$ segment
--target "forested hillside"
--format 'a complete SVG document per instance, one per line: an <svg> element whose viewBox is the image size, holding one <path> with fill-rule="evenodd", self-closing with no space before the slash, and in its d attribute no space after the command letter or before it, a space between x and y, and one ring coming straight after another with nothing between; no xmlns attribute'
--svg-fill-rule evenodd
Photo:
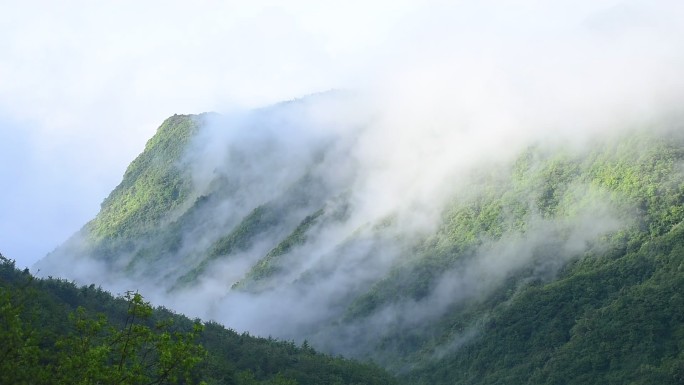
<svg viewBox="0 0 684 385"><path fill-rule="evenodd" d="M684 377L684 316L680 293L684 290L684 132L671 121L596 133L575 141L537 138L509 151L510 155L491 156L441 174L439 164L408 165L419 168L385 174L381 164L369 163L358 149L367 134L362 124L352 123L348 131L324 128L326 123L307 116L312 99L277 105L238 119L213 115L175 116L165 121L139 157L129 167L120 185L105 200L97 217L37 265L42 274L64 275L84 283L97 282L108 288L135 287L149 289L169 307L224 322L230 327L308 344L320 350L373 361L415 384L576 383L680 383ZM436 173L431 188L383 189L403 174L418 175Z"/></svg>
<svg viewBox="0 0 684 385"><path fill-rule="evenodd" d="M34 278L29 272L16 270L12 261L0 256L0 379L1 384L161 384L184 383L229 384L392 384L396 381L380 368L317 353L306 343L300 346L290 342L239 334L216 323L190 319L162 307L154 308L137 293L129 292L116 298L96 285L78 287L67 280Z"/></svg>
<svg viewBox="0 0 684 385"><path fill-rule="evenodd" d="M592 253L566 267L558 279L551 283L533 282L521 287L513 295L501 290L498 301L473 307L486 315L478 326L477 335L457 350L440 355L411 373L411 383L425 384L454 382L467 384L522 383L547 384L628 384L680 384L684 378L684 304L681 293L684 288L684 227L680 224L664 234L653 237L647 241L620 245L602 254ZM444 328L456 334L467 324L467 316L453 314Z"/></svg>

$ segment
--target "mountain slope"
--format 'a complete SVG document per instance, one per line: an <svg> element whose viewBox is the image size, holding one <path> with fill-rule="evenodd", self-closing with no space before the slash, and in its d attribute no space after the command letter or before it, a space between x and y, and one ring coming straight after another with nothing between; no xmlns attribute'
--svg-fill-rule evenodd
<svg viewBox="0 0 684 385"><path fill-rule="evenodd" d="M450 378L460 383L592 383L679 383L682 377L681 332L684 322L680 293L684 283L680 267L684 250L684 227L678 225L668 233L654 238L637 249L626 253L615 250L603 256L590 255L586 258L608 258L600 266L594 261L583 260L570 266L557 281L548 284L536 283L521 289L509 302L494 308L481 327L480 337L411 374L417 383L438 383Z"/></svg>
<svg viewBox="0 0 684 385"><path fill-rule="evenodd" d="M247 334L239 334L214 322L205 323L199 333L192 332L199 320L194 321L163 308L150 309L147 321L128 317L132 301L121 297L116 298L94 285L79 287L67 281L52 279L35 279L29 273L16 270L13 262L0 256L0 324L13 327L4 328L0 335L2 350L2 379L8 383L58 382L62 380L66 383L87 382L96 362L102 358L102 370L108 365L99 352L112 350L110 345L97 346L108 341L105 331L110 327L126 331L128 326L138 331L148 323L154 332L161 336L154 346L164 343L164 338L174 339L171 333L192 333L190 346L180 345L169 352L172 361L181 361L187 354L195 361L189 379L190 383L225 384L393 384L395 380L379 368L317 353L309 345L297 346L292 342L253 337ZM88 355L89 361L62 379L64 368L81 355ZM129 375L125 383L149 383L129 376L136 367L127 363L126 370ZM113 370L101 379L107 383L117 383ZM152 376L161 383L177 383L170 378ZM145 360L154 355L152 351L141 356L140 360ZM77 350L68 350L71 343L77 344ZM135 352L132 341L129 350Z"/></svg>
<svg viewBox="0 0 684 385"><path fill-rule="evenodd" d="M134 284L154 291L167 305L193 314L218 319L240 330L304 341L325 351L373 360L416 383L555 383L568 378L599 383L643 382L653 378L675 382L680 374L682 334L676 291L681 290L682 230L684 215L684 134L666 121L648 128L619 130L574 141L536 139L502 156L449 166L433 163L417 164L419 172L386 170L363 145L377 140L371 123L354 121L334 123L312 112L331 101L321 96L278 105L240 117L177 116L165 122L90 224L39 264L42 274L63 274L87 282L104 277L103 284L115 287ZM426 181L438 183L423 190L410 179L444 169L449 171ZM121 216L131 197L136 197L135 215ZM70 261L83 269L59 270ZM386 189L386 185L404 186L403 190ZM140 193L148 185L155 193Z"/></svg>

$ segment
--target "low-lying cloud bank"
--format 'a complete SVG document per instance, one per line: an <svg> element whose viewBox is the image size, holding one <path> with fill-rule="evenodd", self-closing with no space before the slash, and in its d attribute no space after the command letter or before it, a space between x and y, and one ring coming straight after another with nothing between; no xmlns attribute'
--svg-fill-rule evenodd
<svg viewBox="0 0 684 385"><path fill-rule="evenodd" d="M499 2L444 4L418 12L397 32L401 38L372 55L371 68L357 71L347 91L332 91L253 111L237 111L204 117L204 125L178 166L190 170L194 189L186 209L195 199L222 191L223 196L198 215L183 237L184 247L158 260L181 261L192 267L200 253L260 206L279 214L278 225L262 234L249 245L227 257L213 259L190 286L174 287L175 266L152 266L160 273L147 285L129 271L109 272L110 267L87 256L72 260L55 260L41 272L89 282L100 282L116 291L138 288L151 299L196 316L215 319L235 329L292 339L310 338L328 350L362 355L365 343L380 340L385 333L430 323L458 302L485 296L512 275L529 268L528 278L549 279L567 262L595 245L602 236L632 223L598 194L594 202L570 216L549 219L529 214L526 232L510 232L479 244L471 259L441 273L421 299L405 298L383 305L350 323L343 320L349 305L394 270L412 261L414 248L443 224L445 208L457 198L479 196L481 175L505 167L530 144L582 153L586 148L639 129L672 130L682 116L680 102L684 94L684 32L682 7L675 2L601 2L527 3L515 7ZM252 267L319 208L324 212L297 247L282 255L280 270L256 291L239 289ZM459 339L435 355L441 355L464 342Z"/></svg>

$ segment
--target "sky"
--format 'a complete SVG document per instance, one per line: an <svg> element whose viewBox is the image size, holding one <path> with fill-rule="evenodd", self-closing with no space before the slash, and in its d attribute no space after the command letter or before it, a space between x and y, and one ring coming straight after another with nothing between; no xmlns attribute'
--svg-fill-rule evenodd
<svg viewBox="0 0 684 385"><path fill-rule="evenodd" d="M361 1L338 2L294 1L284 7L277 1L209 1L187 2L161 1L62 2L38 1L0 1L0 178L4 181L0 196L0 251L21 266L30 265L60 244L96 214L103 199L117 185L126 168L165 118L174 114L256 107L344 86L344 78L362 57L385 40L395 25L417 5L407 1L369 3Z"/></svg>
<svg viewBox="0 0 684 385"><path fill-rule="evenodd" d="M596 98L615 101L599 105L603 111L635 111L647 116L650 107L677 99L683 87L682 5L677 1L600 0L590 1L352 1L340 2L312 1L198 1L102 1L0 1L0 216L0 252L21 267L32 265L95 216L103 199L119 182L125 170L165 118L176 113L224 112L266 105L332 89L372 88L387 108L422 111L414 117L418 124L436 108L442 113L459 104L475 110L486 104L487 108L472 113L490 125L503 124L502 114L490 114L492 104L525 117L534 115L536 126L570 124L558 121L557 106L573 106L577 115L592 116ZM550 86L559 91L550 104L545 90ZM592 84L595 99L587 98L583 86ZM541 112L528 108L543 100L546 108ZM401 139L413 144L411 136Z"/></svg>

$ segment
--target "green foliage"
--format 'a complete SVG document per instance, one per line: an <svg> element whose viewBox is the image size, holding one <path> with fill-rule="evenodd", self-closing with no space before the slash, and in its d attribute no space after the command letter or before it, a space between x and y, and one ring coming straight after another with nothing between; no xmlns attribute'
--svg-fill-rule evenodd
<svg viewBox="0 0 684 385"><path fill-rule="evenodd" d="M162 308L153 309L138 293L129 292L119 299L92 285L79 288L72 283L53 279L35 279L27 272L16 271L13 262L0 256L0 355L0 383L17 384L51 383L60 384L170 384L176 383L237 384L293 384L306 385L329 384L393 384L397 381L380 368L317 353L307 345L299 347L293 343L239 334L211 321L203 325Z"/></svg>
<svg viewBox="0 0 684 385"><path fill-rule="evenodd" d="M278 224L280 216L273 207L263 205L256 208L247 216L240 223L231 233L226 236L219 239L208 251L208 258L211 260L223 255L229 255L236 251L243 251L249 248L257 235Z"/></svg>
<svg viewBox="0 0 684 385"><path fill-rule="evenodd" d="M320 194L315 188L322 189L319 181L309 175L305 175L297 181L276 198L255 208L224 236L216 240L208 249L204 251L199 263L180 277L173 288L193 283L206 270L210 263L220 258L229 258L239 252L249 250L257 241L272 238L274 245L278 238L288 234L281 231L293 225L289 222L300 222L297 228L269 252L262 260L261 268L255 268L257 273L263 268L276 269L275 264L277 258L296 246L303 244L305 233L318 217L323 214L322 209L307 217L302 219L298 211L309 210L309 205L323 205L310 195ZM254 275L250 272L243 282L252 281ZM270 270L272 274L276 270Z"/></svg>
<svg viewBox="0 0 684 385"><path fill-rule="evenodd" d="M125 173L122 181L103 202L100 214L86 226L94 237L117 238L139 236L158 225L163 218L185 199L191 188L189 179L180 165L183 153L192 137L198 130L201 117L188 115L174 115L163 123L146 145L145 149L129 166Z"/></svg>
<svg viewBox="0 0 684 385"><path fill-rule="evenodd" d="M539 283L522 288L507 304L496 305L482 328L480 337L472 340L460 350L413 373L414 382L428 384L449 382L491 384L497 383L574 384L596 383L605 384L647 383L680 384L684 359L681 353L684 342L684 308L681 297L684 286L684 226L679 225L666 234L652 239L637 250L623 254L600 266L579 262L570 267L562 279L546 284Z"/></svg>
<svg viewBox="0 0 684 385"><path fill-rule="evenodd" d="M66 315L67 309L53 299L50 290L42 286L50 281L34 280L27 272L20 275L13 271L14 263L3 258L1 268L4 276L10 276L10 280L1 282L0 291L0 359L0 382L10 384L49 383L60 384L160 384L197 383L194 369L204 357L205 351L196 341L202 330L202 325L196 323L190 331L173 330L171 321L159 322L152 326L147 323L154 311L139 293L128 293L118 301L128 305L124 324L110 322L102 312L93 318L83 306ZM78 289L57 282L56 287L77 293L95 289ZM52 306L44 307L45 302Z"/></svg>
<svg viewBox="0 0 684 385"><path fill-rule="evenodd" d="M683 262L684 254L684 135L675 131L666 134L642 131L580 149L530 147L511 164L478 171L467 190L454 198L443 211L441 224L435 232L413 244L390 273L357 298L350 298L340 323L353 324L388 306L422 300L431 294L445 271L469 266L488 245L523 239L539 229L540 224L568 224L587 216L598 224L607 211L623 224L582 251L561 261L567 264L547 275L536 274L534 262L558 256L558 245L550 241L535 251L533 262L512 271L486 293L454 303L418 328L387 330L367 355L409 378L411 384L442 384L681 383L684 376ZM92 232L96 255L106 259L125 249L154 266L161 257L180 250L184 228L216 196L200 197L186 213L170 221L168 215L188 197L188 177L177 165L187 141L197 130L195 118L173 117L164 124L103 205L101 214L84 229ZM252 338L209 323L199 337L209 354L199 367L200 377L210 383L251 384L286 383L310 384L363 383L393 383L385 373L372 367L324 356L290 342ZM217 258L229 258L268 237L275 247L251 269L242 285L267 282L290 262L285 255L295 255L321 216L320 211L275 235L289 213L322 207L310 198L319 186L309 177L275 200L254 208L235 227L219 230L225 236L210 240L210 247L189 258L178 284L192 284ZM100 304L112 301L95 288L75 290L61 281L38 282L61 301L43 300L28 319L18 291L0 292L6 343L17 366L15 382L30 381L30 370L37 362L33 352L49 347L61 330L73 330L73 320L46 321L88 302L85 327L73 335L92 335L93 344L105 338L92 312L104 312L116 326L128 324L115 315L127 312L118 305L104 310ZM53 337L37 336L30 324L45 325L54 322ZM372 229L380 233L392 227L392 216ZM86 349L93 358L115 352ZM132 245L141 238L153 239L134 251ZM27 282L12 273L7 282ZM559 238L568 237L569 230L561 227ZM323 268L305 274L325 276ZM144 340L140 334L132 334L134 340Z"/></svg>
<svg viewBox="0 0 684 385"><path fill-rule="evenodd" d="M350 305L344 319L352 323L399 301L419 301L432 291L446 269L460 269L476 258L481 247L504 240L524 238L535 222L571 223L582 213L595 213L597 223L605 219L599 216L608 209L624 224L618 231L606 235L585 255L579 254L552 279L537 277L534 264L510 272L495 290L454 303L426 327L391 330L368 353L396 372L411 364L410 382L429 384L452 383L484 384L505 383L568 383L568 379L578 377L577 383L643 383L649 374L664 381L666 373L675 373L680 364L674 347L682 343L678 330L681 316L655 297L670 298L681 290L679 260L667 267L662 264L663 257L654 251L667 242L684 243L681 231L684 202L684 142L681 135L662 136L642 133L575 152L559 150L548 153L534 146L520 156L510 169L481 172L471 189L474 193L458 196L444 213L442 226L412 249L412 256ZM609 352L617 357L608 364L590 370L586 367L567 370L583 357L598 357ZM572 333L585 318L593 321L591 338L579 339ZM650 329L652 336L638 344L621 337L626 330L635 330L638 337ZM552 258L557 252L552 243L538 251L534 261ZM652 283L668 283L649 292L635 289L653 274ZM662 307L662 311L648 306L634 319L630 310L649 303L649 296ZM608 305L618 298L625 300L632 294L631 306ZM596 323L615 325L610 328L597 328ZM643 363L637 363L641 356L650 357Z"/></svg>
<svg viewBox="0 0 684 385"><path fill-rule="evenodd" d="M279 261L281 256L288 253L294 248L303 245L307 238L306 232L316 223L318 218L325 212L322 208L311 215L307 216L297 227L293 232L282 241L263 258L252 267L245 277L244 282L248 282L247 286L252 283L272 276L282 271L282 267ZM233 288L245 287L245 283L240 284L236 284Z"/></svg>
<svg viewBox="0 0 684 385"><path fill-rule="evenodd" d="M210 354L207 364L207 371L213 374L213 378L233 378L238 382L268 384L274 383L279 376L281 381L295 381L300 385L333 384L393 384L397 381L377 367L370 365L362 365L354 361L318 354L307 345L299 347L292 342L278 341L268 338L257 338L227 330L215 323L207 323L202 340Z"/></svg>
<svg viewBox="0 0 684 385"><path fill-rule="evenodd" d="M194 282L206 269L210 263L220 257L230 255L236 252L248 250L252 245L256 238L282 223L282 214L272 205L262 205L253 210L227 235L217 240L209 249L205 258L195 267L179 278L178 283L182 285Z"/></svg>
<svg viewBox="0 0 684 385"><path fill-rule="evenodd" d="M409 357L419 363L409 377L413 383L426 384L454 383L461 384L570 384L681 383L684 315L679 293L684 289L684 233L682 209L684 202L681 167L684 162L684 145L681 136L660 137L654 134L637 134L575 156L561 152L549 155L532 150L518 160L510 183L499 196L480 196L489 205L503 206L505 215L488 218L464 213L479 213L483 204L457 206L455 214L446 218L457 218L459 230L432 242L442 247L433 250L464 250L464 244L476 245L483 240L497 238L489 229L503 226L507 231L526 231L526 215L571 219L582 206L591 207L592 201L601 200L618 209L626 226L604 238L604 247L593 249L564 267L556 280L517 281L514 275L484 300L457 305L433 325L433 334L420 333L407 349L416 353ZM432 269L443 269L468 255L462 252L438 259L438 251L418 261L417 267L428 266L425 261L437 261ZM470 233L481 237L463 237L463 228L478 228ZM457 349L443 349L462 339ZM524 271L516 276L525 278Z"/></svg>
<svg viewBox="0 0 684 385"><path fill-rule="evenodd" d="M171 330L172 321L158 322L152 327L142 323L151 317L153 309L138 293L127 292L123 298L128 303L127 316L121 329L109 325L105 316L101 314L95 319L88 317L85 309L80 307L69 317L74 326L73 333L58 339L55 345L58 351L54 377L57 383L71 384L75 383L92 384L169 384L198 382L193 380L192 370L204 358L205 350L195 342L204 327L197 322L191 331L186 333Z"/></svg>
<svg viewBox="0 0 684 385"><path fill-rule="evenodd" d="M39 349L36 333L25 325L22 319L24 315L24 310L21 304L22 299L16 297L24 295L21 290L14 292L0 287L0 384L29 384L44 378L41 374L35 373L33 369L38 366Z"/></svg>

